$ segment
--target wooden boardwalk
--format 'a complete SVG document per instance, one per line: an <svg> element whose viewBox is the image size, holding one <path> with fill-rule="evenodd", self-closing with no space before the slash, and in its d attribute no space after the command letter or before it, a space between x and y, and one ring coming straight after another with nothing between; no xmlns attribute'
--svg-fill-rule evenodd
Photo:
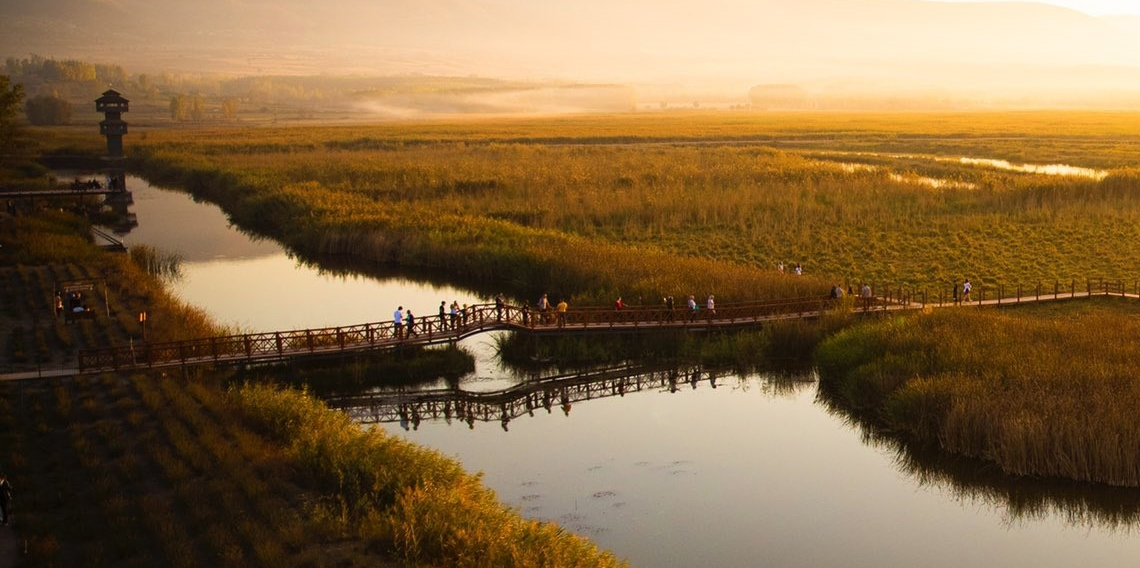
<svg viewBox="0 0 1140 568"><path fill-rule="evenodd" d="M300 358L333 357L356 352L392 350L449 343L477 334L497 330L511 330L542 335L638 332L657 330L703 331L757 326L779 320L815 318L835 304L827 298L813 297L798 299L725 305L712 313L702 308L694 316L684 306L669 311L663 307L632 307L620 310L597 308L569 309L563 319L553 310L543 313L509 305L498 307L492 304L469 306L465 314L456 317L417 317L413 329L399 329L390 321L341 327L234 335L168 342L141 343L80 351L78 359L80 373L207 364L262 364ZM884 310L888 305L876 299L866 305L868 310Z"/></svg>
<svg viewBox="0 0 1140 568"><path fill-rule="evenodd" d="M844 309L866 314L960 306L987 306L1105 296L1138 297L1126 291L1122 283L1091 282L1079 291L1074 283L1065 289L1055 285L1052 290L1018 288L1015 295L1008 295L1000 288L991 291L988 299L985 291L977 290L970 302L959 304L948 298L929 298L924 294L899 290L870 298L848 298L842 303L822 296L774 301L718 305L714 313L702 308L693 315L682 305L670 311L662 306L635 306L619 310L604 308L571 308L562 322L553 310L543 313L510 305L500 307L490 304L471 306L459 318L433 316L416 318L414 329L397 329L391 320L354 326L235 335L167 342L141 343L85 350L78 354L79 373L201 365L252 365L304 359L450 343L487 331L509 330L540 335L596 333L635 333L662 330L704 331L759 327L781 320L814 319L831 310Z"/></svg>

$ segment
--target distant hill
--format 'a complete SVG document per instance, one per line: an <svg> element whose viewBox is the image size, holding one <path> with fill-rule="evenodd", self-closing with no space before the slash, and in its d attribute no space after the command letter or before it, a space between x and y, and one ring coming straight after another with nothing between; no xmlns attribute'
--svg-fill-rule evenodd
<svg viewBox="0 0 1140 568"><path fill-rule="evenodd" d="M276 0L16 0L0 4L0 55L22 57L34 54L121 64L140 71L221 72L239 74L318 74L323 73L476 75L517 79L665 85L735 93L742 98L756 84L795 84L810 89L844 89L855 93L944 90L1010 98L1048 92L1051 97L1113 96L1125 101L1140 88L1140 18L1095 18L1070 10L1032 2L954 3L907 0L713 0L679 3L653 1L589 0L561 3L526 0L419 0L411 2Z"/></svg>

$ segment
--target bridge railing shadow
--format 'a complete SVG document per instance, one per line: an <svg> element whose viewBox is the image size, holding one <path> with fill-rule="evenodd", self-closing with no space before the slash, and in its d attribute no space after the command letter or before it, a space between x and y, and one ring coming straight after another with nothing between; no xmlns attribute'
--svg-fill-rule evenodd
<svg viewBox="0 0 1140 568"><path fill-rule="evenodd" d="M424 420L460 421L472 428L476 422L498 422L506 430L510 421L542 411L553 414L555 407L568 417L574 403L624 395L641 391L677 392L683 388L697 389L702 383L717 389L719 379L727 373L704 369L696 365L673 367L655 367L628 364L606 368L533 378L500 390L488 392L468 391L456 388L426 389L405 389L326 398L329 407L343 410L360 423L399 423L404 429L415 429Z"/></svg>

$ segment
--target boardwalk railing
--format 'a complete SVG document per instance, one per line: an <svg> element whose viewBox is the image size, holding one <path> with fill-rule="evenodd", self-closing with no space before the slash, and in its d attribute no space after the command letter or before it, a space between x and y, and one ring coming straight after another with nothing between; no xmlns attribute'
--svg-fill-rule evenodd
<svg viewBox="0 0 1140 568"><path fill-rule="evenodd" d="M333 356L344 353L430 345L457 341L470 335L498 329L508 329L539 334L599 332L631 332L674 329L700 330L758 326L778 320L813 318L840 305L863 313L917 309L934 306L965 305L995 305L1096 296L1140 296L1140 282L1130 289L1124 283L1100 279L1062 284L1009 287L975 284L970 299L954 295L951 288L943 288L934 295L913 287L884 287L874 297L848 297L841 301L819 296L761 302L723 304L710 311L702 304L692 312L683 303L671 309L662 306L632 306L621 309L591 307L570 309L562 315L553 308L544 312L529 307L487 304L470 306L457 315L417 316L412 324L397 328L392 321L328 328L234 335L167 342L129 344L81 351L78 358L80 372L209 364L243 364L271 362L303 357Z"/></svg>
<svg viewBox="0 0 1140 568"><path fill-rule="evenodd" d="M937 307L956 305L998 305L1101 296L1140 297L1140 282L1129 283L1119 280L1115 281L1097 278L1080 281L1074 279L1064 282L1041 283L1009 285L1002 283L974 283L970 298L966 299L962 292L961 282L939 288L931 294L927 288L911 287L887 287L881 299L888 304L919 305Z"/></svg>
<svg viewBox="0 0 1140 568"><path fill-rule="evenodd" d="M794 299L721 305L711 312L702 306L693 313L682 305L671 310L661 306L632 306L620 310L601 308L570 308L562 315L553 308L545 312L512 305L481 304L469 307L457 315L417 316L411 325L397 326L391 321L330 328L233 335L166 342L140 343L85 350L79 353L78 361L81 372L203 364L237 364L271 362L297 357L329 356L350 352L388 349L453 342L473 334L499 329L549 334L597 331L635 331L655 329L701 329L752 326L783 319L815 318L835 302L823 296ZM885 310L891 303L876 297L859 306L864 310Z"/></svg>

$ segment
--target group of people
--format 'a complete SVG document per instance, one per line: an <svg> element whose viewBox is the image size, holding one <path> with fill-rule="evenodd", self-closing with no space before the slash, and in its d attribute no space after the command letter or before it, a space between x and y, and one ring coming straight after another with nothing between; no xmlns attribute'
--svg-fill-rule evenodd
<svg viewBox="0 0 1140 568"><path fill-rule="evenodd" d="M538 324L549 324L553 322L563 328L566 324L566 315L569 307L568 303L565 299L560 298L558 304L552 306L549 300L548 294L543 293L538 300L536 308L538 312L537 320L531 316L529 302L525 302L523 308L523 325L532 326ZM616 303L624 307L620 297L619 297Z"/></svg>
<svg viewBox="0 0 1140 568"><path fill-rule="evenodd" d="M438 310L438 330L442 332L450 330L457 330L468 324L474 312L466 303L461 304L456 300L448 304L444 299L440 304ZM401 304L393 313L393 334L398 339L406 339L421 334L419 333L432 323L425 321L419 321L410 308L406 309ZM506 302L503 294L498 294L494 299L496 321L502 321L506 307Z"/></svg>
<svg viewBox="0 0 1140 568"><path fill-rule="evenodd" d="M972 289L972 285L969 279L965 279L961 288L961 302L969 302ZM954 298L954 303L959 303L959 295L957 286L955 285L953 292Z"/></svg>
<svg viewBox="0 0 1140 568"><path fill-rule="evenodd" d="M55 300L55 310L57 315L63 315L68 322L73 318L90 315L91 311L81 291L66 292L66 298L56 293Z"/></svg>
<svg viewBox="0 0 1140 568"><path fill-rule="evenodd" d="M959 287L955 284L953 288L953 297L954 303L969 302L973 286L968 278L963 281L960 291L961 295L959 297ZM865 303L869 303L873 297L872 288L867 283L862 283L860 287L858 297ZM834 300L841 300L845 295L844 289L837 284L832 287L830 294L830 298ZM850 284L845 293L849 296L854 296L854 290Z"/></svg>
<svg viewBox="0 0 1140 568"><path fill-rule="evenodd" d="M692 322L699 316L700 309L694 295L689 295L687 302L687 307L689 314L689 321ZM715 296L711 294L707 297L705 304L707 312L707 317L712 317L716 315L715 300ZM665 306L668 314L672 318L674 307L673 296L667 296L664 301Z"/></svg>
<svg viewBox="0 0 1140 568"><path fill-rule="evenodd" d="M803 269L801 263L796 263L792 269L795 275L803 275ZM783 262L778 262L777 267L778 271L782 273L786 273L785 266Z"/></svg>
<svg viewBox="0 0 1140 568"><path fill-rule="evenodd" d="M430 322L418 322L416 316L410 308L406 309L401 304L393 313L394 336L398 339L405 339L418 335L425 325L430 325ZM439 330L444 331L451 329L457 329L468 322L470 311L466 302L461 307L458 301L453 301L449 307L446 301L441 301L438 312Z"/></svg>

